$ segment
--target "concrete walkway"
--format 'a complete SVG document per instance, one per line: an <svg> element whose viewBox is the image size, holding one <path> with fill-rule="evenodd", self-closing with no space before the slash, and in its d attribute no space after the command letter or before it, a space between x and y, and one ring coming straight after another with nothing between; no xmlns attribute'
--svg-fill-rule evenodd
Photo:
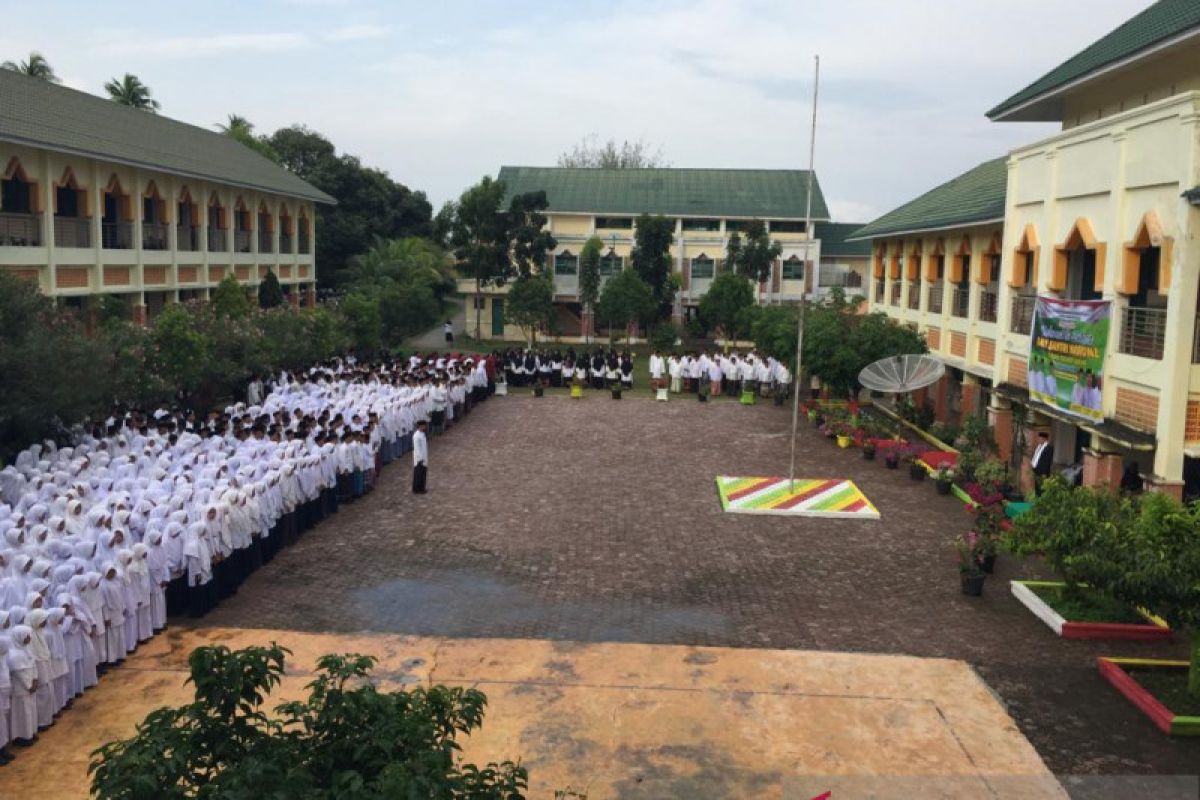
<svg viewBox="0 0 1200 800"><path fill-rule="evenodd" d="M86 797L88 753L108 740L133 735L135 724L156 707L189 702L186 657L195 646L219 642L233 648L276 641L292 650L287 675L267 705L300 698L320 655L332 652L365 652L380 658L375 673L385 688L434 683L479 687L489 700L482 730L465 742L464 758L477 764L518 757L530 772L529 798L610 798L811 798L832 790L832 797L1061 799L1067 796L977 674L961 661L882 655L510 639L463 639L209 628L171 631L152 640L105 678L0 774L0 797L45 800Z"/></svg>
<svg viewBox="0 0 1200 800"><path fill-rule="evenodd" d="M403 346L407 349L419 351L438 350L446 350L447 346L444 339L443 325L446 319L452 320L456 339L462 336L464 332L464 303L461 298L449 297L445 300L453 307L446 310L445 315L433 328L421 334L406 339Z"/></svg>

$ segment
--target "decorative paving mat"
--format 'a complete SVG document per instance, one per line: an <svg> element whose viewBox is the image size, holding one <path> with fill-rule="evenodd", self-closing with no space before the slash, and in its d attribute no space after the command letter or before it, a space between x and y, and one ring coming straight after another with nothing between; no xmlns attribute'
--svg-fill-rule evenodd
<svg viewBox="0 0 1200 800"><path fill-rule="evenodd" d="M723 509L729 513L766 514L835 518L880 519L880 513L852 481L833 479L796 479L793 487L787 478L717 476L716 481Z"/></svg>

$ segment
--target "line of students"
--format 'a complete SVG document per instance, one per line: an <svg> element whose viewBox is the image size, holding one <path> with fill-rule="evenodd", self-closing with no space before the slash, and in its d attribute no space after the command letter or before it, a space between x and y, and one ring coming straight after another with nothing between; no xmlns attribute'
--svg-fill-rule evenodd
<svg viewBox="0 0 1200 800"><path fill-rule="evenodd" d="M521 387L537 383L549 387L581 385L599 389L616 385L632 389L634 380L634 360L629 350L618 352L615 348L605 349L597 347L590 352L576 353L573 347L564 351L524 350L512 349L494 354L504 366L506 380L510 386Z"/></svg>
<svg viewBox="0 0 1200 800"><path fill-rule="evenodd" d="M451 358L441 365L424 360L365 364L342 358L304 372L281 374L259 405L236 404L206 417L179 410L142 411L118 407L105 421L78 431L69 447L47 441L21 452L13 465L0 470L0 764L12 759L4 747L11 739L26 745L101 674L165 626L169 613L204 614L250 574L344 502L369 492L382 466L411 449L411 433L418 423L438 417L444 429L489 395L486 372Z"/></svg>

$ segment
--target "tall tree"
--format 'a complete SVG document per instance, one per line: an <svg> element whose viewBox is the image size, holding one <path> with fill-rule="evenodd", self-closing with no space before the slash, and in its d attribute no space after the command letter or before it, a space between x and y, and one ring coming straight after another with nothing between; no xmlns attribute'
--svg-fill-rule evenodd
<svg viewBox="0 0 1200 800"><path fill-rule="evenodd" d="M548 330L552 321L554 310L554 289L553 280L550 276L539 274L537 275L520 275L513 283L507 296L504 309L505 321L519 326L525 334L527 340L532 347L539 329Z"/></svg>
<svg viewBox="0 0 1200 800"><path fill-rule="evenodd" d="M162 105L152 97L150 89L135 75L127 72L121 79L113 78L103 86L112 100L120 104L152 113L157 113Z"/></svg>
<svg viewBox="0 0 1200 800"><path fill-rule="evenodd" d="M754 305L754 291L748 279L734 272L726 271L716 276L700 303L699 311L700 317L707 330L721 329L726 339L735 339L743 332L741 327L745 320L745 310Z"/></svg>
<svg viewBox="0 0 1200 800"><path fill-rule="evenodd" d="M514 273L524 276L543 271L548 253L557 246L557 242L546 226L548 217L543 213L549 205L545 191L536 191L514 196L511 200L506 220L510 246L510 256Z"/></svg>
<svg viewBox="0 0 1200 800"><path fill-rule="evenodd" d="M9 60L0 65L0 69L16 72L53 83L61 83L60 79L55 73L52 67L42 54L35 51L30 53L28 60L18 62Z"/></svg>
<svg viewBox="0 0 1200 800"><path fill-rule="evenodd" d="M627 331L634 323L649 324L655 320L657 309L657 304L651 287L633 270L626 270L611 278L605 285L598 302L598 317L609 328L617 326L624 327Z"/></svg>
<svg viewBox="0 0 1200 800"><path fill-rule="evenodd" d="M582 248L579 259L579 296L585 311L590 311L594 314L599 297L601 281L600 270L600 264L603 245L599 237L591 236Z"/></svg>
<svg viewBox="0 0 1200 800"><path fill-rule="evenodd" d="M469 188L461 195L451 232L451 241L457 266L460 272L475 280L475 296L479 296L485 286L503 285L510 276L510 264L506 218L500 210L505 191L504 184L485 175L479 183ZM481 338L481 309L476 302L475 337Z"/></svg>
<svg viewBox="0 0 1200 800"><path fill-rule="evenodd" d="M673 287L670 280L671 270L670 248L674 238L675 222L662 216L643 215L638 218L631 260L633 268L642 280L651 288L659 310L659 317L669 316L673 300Z"/></svg>
<svg viewBox="0 0 1200 800"><path fill-rule="evenodd" d="M253 150L278 163L280 158L270 143L268 137L256 135L254 131L254 125L246 118L236 114L229 114L227 123L218 123L215 127L222 132Z"/></svg>
<svg viewBox="0 0 1200 800"><path fill-rule="evenodd" d="M280 283L273 270L269 269L267 274L257 289L258 303L261 308L274 308L282 305L286 300Z"/></svg>
<svg viewBox="0 0 1200 800"><path fill-rule="evenodd" d="M615 169L652 168L669 166L663 156L661 148L653 148L643 140L630 141L626 139L619 144L612 138L600 144L596 135L591 134L558 157L558 167Z"/></svg>
<svg viewBox="0 0 1200 800"><path fill-rule="evenodd" d="M440 246L445 247L449 246L450 239L457 210L457 205L454 201L450 200L444 203L432 220L431 233L432 240Z"/></svg>
<svg viewBox="0 0 1200 800"><path fill-rule="evenodd" d="M736 236L730 240L727 257L737 273L746 277L761 285L770 279L773 262L782 254L782 247L778 241L771 241L765 224L760 220L752 220L746 228L744 240Z"/></svg>

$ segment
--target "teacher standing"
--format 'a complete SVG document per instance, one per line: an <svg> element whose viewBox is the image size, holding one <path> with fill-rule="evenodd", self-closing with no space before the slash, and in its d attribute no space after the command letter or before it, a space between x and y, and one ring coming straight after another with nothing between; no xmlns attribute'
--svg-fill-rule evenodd
<svg viewBox="0 0 1200 800"><path fill-rule="evenodd" d="M416 494L426 494L426 489L428 458L428 448L426 431L427 427L427 421L421 420L416 423L416 429L413 434L413 457L414 467L413 471L412 492Z"/></svg>

